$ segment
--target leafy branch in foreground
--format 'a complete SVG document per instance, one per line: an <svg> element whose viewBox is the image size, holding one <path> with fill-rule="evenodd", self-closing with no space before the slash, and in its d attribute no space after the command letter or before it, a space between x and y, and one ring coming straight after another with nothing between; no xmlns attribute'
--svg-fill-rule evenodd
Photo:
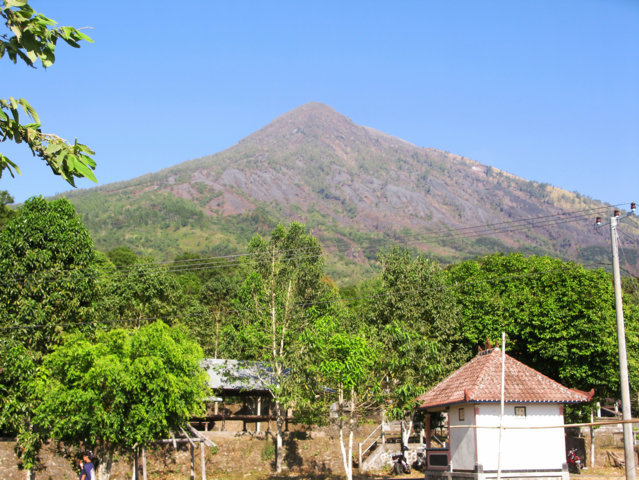
<svg viewBox="0 0 639 480"><path fill-rule="evenodd" d="M75 186L75 178L84 177L98 183L93 173L97 163L89 156L96 154L90 148L75 141L71 143L54 134L41 131L41 122L34 108L24 99L9 98L0 100L0 143L9 140L17 144L26 143L34 155L44 160L56 175L61 175L70 185ZM55 62L55 46L60 39L75 48L79 48L81 40L92 42L91 38L77 29L69 26L56 27L57 22L37 12L29 6L27 0L4 0L0 10L0 15L8 32L0 34L0 59L6 55L15 64L20 60L33 68L39 59L45 69ZM16 163L0 152L0 179L5 168L13 178L20 170ZM25 115L28 119L22 124Z"/></svg>

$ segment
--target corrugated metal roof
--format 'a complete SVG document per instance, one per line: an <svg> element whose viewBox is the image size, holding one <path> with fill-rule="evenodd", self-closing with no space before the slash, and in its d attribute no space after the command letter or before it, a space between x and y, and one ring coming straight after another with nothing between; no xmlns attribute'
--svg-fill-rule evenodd
<svg viewBox="0 0 639 480"><path fill-rule="evenodd" d="M215 390L259 391L260 392L270 391L270 387L276 384L275 376L271 367L263 363L259 362L219 359L205 359L202 363L203 368L206 370L209 377L209 386Z"/></svg>
<svg viewBox="0 0 639 480"><path fill-rule="evenodd" d="M449 376L429 391L419 397L420 408L438 407L457 403L478 402L499 402L501 397L501 352L498 348L481 353ZM522 403L526 402L541 403L580 403L589 401L595 391L588 393L566 387L511 357L506 354L505 367L505 401L509 403Z"/></svg>

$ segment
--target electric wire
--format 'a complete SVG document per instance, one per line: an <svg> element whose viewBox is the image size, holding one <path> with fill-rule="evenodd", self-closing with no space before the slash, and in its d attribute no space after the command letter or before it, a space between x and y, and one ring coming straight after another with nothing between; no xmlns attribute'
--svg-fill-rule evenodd
<svg viewBox="0 0 639 480"><path fill-rule="evenodd" d="M393 242L402 246L426 244L435 242L442 239L463 239L492 234L508 233L528 229L552 226L576 222L586 219L594 212L605 209L610 207L600 207L570 212L561 212L557 214L540 216L490 224L442 230L431 234L416 234L411 237L422 237L414 240L391 239L381 239L365 247L349 248L352 253L360 252L365 253L379 249L378 243L386 244ZM101 271L100 276L145 270L161 269L171 273L189 270L193 271L214 268L231 268L248 261L261 262L269 255L262 252L250 252L238 254L197 258L165 263L151 264L140 263L110 271ZM283 256L285 260L290 261L315 258L326 253L340 253L340 247L333 241L334 245L317 246L286 250L279 250L279 259ZM5 275L0 284L7 281L8 277L23 278L40 275L44 276L54 271L56 275L64 275L68 272L76 273L83 270L83 267L70 270L55 269L24 274L17 274ZM571 218L562 218L567 215L573 215ZM345 239L341 241L351 247ZM583 212L583 215L574 215Z"/></svg>

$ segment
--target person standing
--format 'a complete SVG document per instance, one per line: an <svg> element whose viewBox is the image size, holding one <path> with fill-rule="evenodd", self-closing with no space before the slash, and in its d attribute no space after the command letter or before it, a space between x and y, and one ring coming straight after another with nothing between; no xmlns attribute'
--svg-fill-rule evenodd
<svg viewBox="0 0 639 480"><path fill-rule="evenodd" d="M95 480L95 470L93 462L93 454L90 450L84 451L83 460L83 464L79 480Z"/></svg>

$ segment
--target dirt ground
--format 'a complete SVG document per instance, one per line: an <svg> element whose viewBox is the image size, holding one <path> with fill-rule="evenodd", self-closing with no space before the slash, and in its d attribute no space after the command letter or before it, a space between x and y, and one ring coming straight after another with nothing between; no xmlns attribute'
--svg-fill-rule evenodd
<svg viewBox="0 0 639 480"><path fill-rule="evenodd" d="M205 448L204 453L207 479L247 480L277 479L273 474L274 444L271 434L250 434L238 432L209 432L205 435L216 444L217 448ZM333 432L328 429L311 433L303 431L290 432L284 439L284 474L278 478L323 478L343 478L343 469L338 441ZM184 480L190 478L191 464L191 454L188 444L181 444L176 451L170 444L147 451L147 469L148 480ZM75 480L79 477L73 463L73 454L78 452L64 452L62 445L46 444L41 452L42 468L36 475L36 480ZM15 442L6 439L0 442L0 480L24 480L26 473L18 468L19 463L14 451ZM133 456L118 456L112 469L111 480L131 480L132 474ZM194 451L194 461L195 479L201 479L201 451L197 446Z"/></svg>
<svg viewBox="0 0 639 480"><path fill-rule="evenodd" d="M284 473L278 476L273 473L274 450L272 437L264 434L250 434L239 432L208 432L207 436L217 444L217 449L205 448L206 479L233 480L335 480L344 478L341 454L335 432L328 430L308 432L302 431L290 432L285 439ZM148 452L148 480L185 480L190 478L191 458L189 446L180 446L177 451L171 446L164 446ZM43 468L36 474L36 480L76 480L79 476L73 465L73 451L65 451L61 446L49 444L42 451ZM624 469L609 467L606 451L613 451L623 459L623 449L611 441L597 446L597 467L585 468L581 475L570 475L573 480L625 479ZM24 480L26 474L17 467L18 462L13 449L16 443L6 439L0 442L0 480ZM132 456L116 457L111 480L130 480L132 475ZM423 474L419 472L399 477L392 477L383 471L370 474L360 474L355 470L355 480L367 480L393 478L404 480L409 479L423 479ZM195 480L201 480L201 452L197 447L194 452ZM367 433L364 429L361 433L363 439ZM354 448L356 457L357 444Z"/></svg>

